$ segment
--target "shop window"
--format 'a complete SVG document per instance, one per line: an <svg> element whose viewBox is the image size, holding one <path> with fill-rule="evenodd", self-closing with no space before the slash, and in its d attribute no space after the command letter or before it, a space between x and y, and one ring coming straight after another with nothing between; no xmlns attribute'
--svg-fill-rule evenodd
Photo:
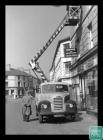
<svg viewBox="0 0 103 140"><path fill-rule="evenodd" d="M97 83L98 85L97 80L97 68L93 69L92 71L88 72L86 76L85 77L85 84L86 98L86 105L88 109L93 109L91 110L96 109L97 109L98 103L97 104L98 92L98 88Z"/></svg>
<svg viewBox="0 0 103 140"><path fill-rule="evenodd" d="M95 85L93 80L91 83L90 82L88 86L89 92L89 96L90 94L93 98L95 95Z"/></svg>
<svg viewBox="0 0 103 140"><path fill-rule="evenodd" d="M94 69L93 73L94 85L95 96L97 96L98 92L98 83L97 78L98 80L97 75L97 69Z"/></svg>
<svg viewBox="0 0 103 140"><path fill-rule="evenodd" d="M97 91L98 93L97 88L97 74L95 73L97 73L95 69L94 70L88 73L88 85L89 95L93 96L91 97L96 97L97 95Z"/></svg>

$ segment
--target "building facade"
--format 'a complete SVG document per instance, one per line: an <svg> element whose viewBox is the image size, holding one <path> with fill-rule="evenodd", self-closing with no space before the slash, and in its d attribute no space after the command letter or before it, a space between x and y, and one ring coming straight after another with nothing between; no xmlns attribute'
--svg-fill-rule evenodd
<svg viewBox="0 0 103 140"><path fill-rule="evenodd" d="M72 84L71 81L71 72L69 70L69 66L71 62L71 56L70 58L66 58L65 53L65 48L71 48L71 43L70 38L65 38L67 39L60 40L58 43L56 51L54 57L51 69L50 70L50 81L59 81L66 82L70 85Z"/></svg>
<svg viewBox="0 0 103 140"><path fill-rule="evenodd" d="M78 56L74 58L72 58L72 60L70 68L72 75L72 83L73 89L75 93L75 98L77 102L79 107L85 109L89 110L93 110L97 112L98 104L97 106L98 94L98 17L97 15L98 11L98 7L96 6L81 6L82 10L80 23L71 40L71 46L75 46L75 47L77 50Z"/></svg>
<svg viewBox="0 0 103 140"><path fill-rule="evenodd" d="M77 26L74 26L74 31L73 35L69 41L70 47L68 47L68 41L66 40L65 39L59 42L55 53L51 69L50 70L50 80L53 81L70 81L67 83L71 84L72 90L72 99L76 101L79 109L90 110L96 112L98 112L98 6L94 5L95 6L89 5L85 6L81 6L81 14L79 22ZM67 63L70 62L70 64Z"/></svg>
<svg viewBox="0 0 103 140"><path fill-rule="evenodd" d="M6 95L8 95L13 98L17 97L21 97L26 94L27 89L28 90L32 90L35 94L35 90L36 88L39 84L39 80L31 75L25 72L21 71L17 69L10 68L6 70L5 81L5 86L6 90L5 88Z"/></svg>

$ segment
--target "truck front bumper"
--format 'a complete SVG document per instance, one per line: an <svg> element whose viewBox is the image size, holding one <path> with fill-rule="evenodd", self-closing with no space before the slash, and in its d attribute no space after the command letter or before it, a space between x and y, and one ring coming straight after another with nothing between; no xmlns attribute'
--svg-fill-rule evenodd
<svg viewBox="0 0 103 140"><path fill-rule="evenodd" d="M69 111L59 112L49 112L45 111L39 112L40 115L47 116L51 115L54 116L61 116L72 115L77 114L77 110L67 110Z"/></svg>

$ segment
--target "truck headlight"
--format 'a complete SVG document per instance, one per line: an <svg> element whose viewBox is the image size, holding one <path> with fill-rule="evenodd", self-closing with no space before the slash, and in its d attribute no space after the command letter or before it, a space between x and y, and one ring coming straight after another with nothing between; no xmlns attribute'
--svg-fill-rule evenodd
<svg viewBox="0 0 103 140"><path fill-rule="evenodd" d="M72 108L73 106L73 104L69 103L69 107Z"/></svg>
<svg viewBox="0 0 103 140"><path fill-rule="evenodd" d="M46 104L42 104L41 107L42 108L46 109L47 107L47 105Z"/></svg>

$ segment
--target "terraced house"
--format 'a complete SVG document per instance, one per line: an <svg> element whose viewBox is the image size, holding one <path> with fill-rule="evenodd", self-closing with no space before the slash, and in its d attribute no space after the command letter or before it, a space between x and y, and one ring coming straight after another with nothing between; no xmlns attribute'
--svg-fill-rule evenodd
<svg viewBox="0 0 103 140"><path fill-rule="evenodd" d="M50 69L50 81L58 81L67 82L70 86L71 84L71 77L70 79L71 75L71 72L69 70L69 66L71 62L71 57L69 58L65 56L65 48L67 47L71 48L71 43L70 38L64 38L66 39L59 40L58 44L57 45L57 49L56 49L54 57L51 68Z"/></svg>
<svg viewBox="0 0 103 140"><path fill-rule="evenodd" d="M66 79L70 79L69 85L70 83L72 87L73 99L77 102L78 108L83 109L88 111L93 112L97 114L98 110L97 111L98 105L97 106L98 94L98 6L94 5L81 5L81 16L78 25L73 28L76 29L72 32L74 32L70 39L70 45L68 45L68 42L64 41L65 42L60 44L65 44L64 47L64 49L62 49L62 53L63 55L67 60L64 67L64 74ZM58 76L59 75L63 82L63 78L61 73L61 76L59 70L63 66L62 64L57 66L59 66L59 68L56 73L55 65L52 65L50 72L50 79L56 81ZM56 54L59 54L60 49L55 50L57 51ZM53 62L55 64L57 59L56 57L54 62L54 59ZM72 54L70 51L72 48ZM68 64L66 63L71 62ZM65 74L68 73L69 75ZM54 58L56 56L55 54ZM60 64L59 61L58 64ZM73 50L74 48L74 52Z"/></svg>
<svg viewBox="0 0 103 140"><path fill-rule="evenodd" d="M75 48L77 49L77 53L78 55L77 57L73 57L72 60L71 64L70 69L72 73L72 82L75 95L75 98L80 106L81 103L83 109L87 109L87 111L92 111L96 113L97 113L97 109L98 89L97 81L98 77L98 38L98 17L97 15L98 11L98 7L96 6L92 6L92 5L90 6L82 6L81 20L78 27L73 36L71 40L71 45L76 47Z"/></svg>
<svg viewBox="0 0 103 140"><path fill-rule="evenodd" d="M38 85L39 87L39 80L30 74L27 73L23 71L21 71L17 69L11 68L11 66L9 66L8 69L6 69L5 85L6 91L6 95L8 95L12 97L13 98L15 98L15 96L18 97L22 97L24 94L25 96L25 94L27 90L32 90L35 94L35 90Z"/></svg>

